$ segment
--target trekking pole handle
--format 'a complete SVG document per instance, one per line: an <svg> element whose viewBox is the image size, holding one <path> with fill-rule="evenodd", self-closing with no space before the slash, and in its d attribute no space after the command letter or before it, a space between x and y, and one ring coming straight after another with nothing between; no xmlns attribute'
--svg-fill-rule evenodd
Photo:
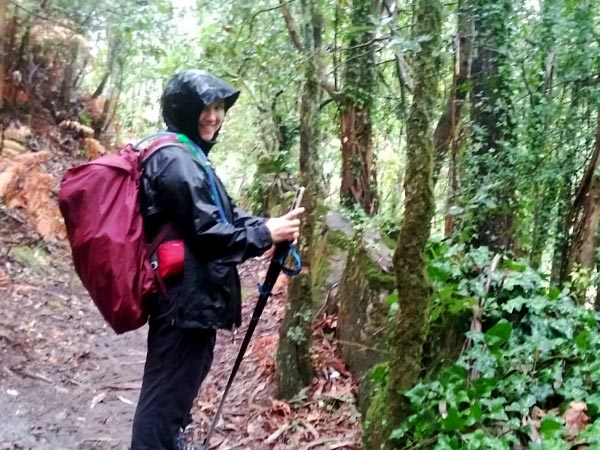
<svg viewBox="0 0 600 450"><path fill-rule="evenodd" d="M299 207L300 207L303 197L305 191L305 187L301 186L299 187L298 187L295 193L295 196L291 206L290 211L291 211Z"/></svg>

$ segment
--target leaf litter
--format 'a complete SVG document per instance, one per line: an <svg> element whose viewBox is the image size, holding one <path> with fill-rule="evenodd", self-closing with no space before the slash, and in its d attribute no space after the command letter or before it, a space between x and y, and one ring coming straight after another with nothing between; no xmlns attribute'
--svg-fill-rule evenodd
<svg viewBox="0 0 600 450"><path fill-rule="evenodd" d="M3 311L0 317L0 441L0 450L14 449L51 450L73 449L124 450L129 446L130 428L141 380L146 346L146 328L117 336L107 327L77 280L71 265L69 249L64 241L44 238L36 222L30 223L19 211L0 206L0 294L3 299ZM275 353L277 348L279 327L284 312L286 281L281 280L277 294L271 298L259 323L249 349L237 375L211 442L211 449L230 450L234 449L311 450L341 449L355 450L360 448L360 417L355 404L356 384L340 358L332 333L335 328L335 316L326 316L315 322L314 330L313 359L315 374L312 384L288 402L275 399ZM192 409L194 421L186 431L186 439L201 443L214 414L245 331L244 325L232 341L231 332L219 332L212 370L203 385ZM268 261L259 259L244 264L240 271L246 297L243 310L244 324L248 323L257 296L256 287L264 275Z"/></svg>

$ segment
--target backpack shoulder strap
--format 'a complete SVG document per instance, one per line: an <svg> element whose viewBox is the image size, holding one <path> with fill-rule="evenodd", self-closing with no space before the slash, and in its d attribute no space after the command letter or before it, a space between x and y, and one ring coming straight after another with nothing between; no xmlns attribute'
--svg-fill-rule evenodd
<svg viewBox="0 0 600 450"><path fill-rule="evenodd" d="M140 161L142 167L156 151L169 146L173 146L180 147L188 151L199 161L205 172L208 178L211 196L217 207L221 221L226 224L230 223L226 215L216 184L216 177L210 164L206 156L200 148L192 141L188 139L185 135L167 132L154 135L144 139L142 142L153 139L148 147L140 150Z"/></svg>
<svg viewBox="0 0 600 450"><path fill-rule="evenodd" d="M169 133L164 135L157 135L150 143L147 147L139 149L140 153L140 160L142 164L148 160L156 151L169 146L174 146L188 149L184 144L177 139L177 135L173 133Z"/></svg>

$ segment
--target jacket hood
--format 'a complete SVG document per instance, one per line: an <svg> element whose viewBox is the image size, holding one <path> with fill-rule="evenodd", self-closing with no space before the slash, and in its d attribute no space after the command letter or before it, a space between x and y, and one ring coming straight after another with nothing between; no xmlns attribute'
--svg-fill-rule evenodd
<svg viewBox="0 0 600 450"><path fill-rule="evenodd" d="M240 91L207 71L193 69L177 73L168 81L161 98L161 105L163 118L169 130L185 134L189 138L194 141L207 153L215 143L216 134L211 142L204 141L198 134L198 120L201 113L204 108L214 102L220 100L224 100L226 112L235 103L239 95Z"/></svg>

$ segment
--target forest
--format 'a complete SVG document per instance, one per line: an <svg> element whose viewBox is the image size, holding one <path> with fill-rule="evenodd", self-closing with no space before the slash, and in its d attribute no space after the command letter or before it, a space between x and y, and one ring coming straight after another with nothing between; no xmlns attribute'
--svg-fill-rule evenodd
<svg viewBox="0 0 600 450"><path fill-rule="evenodd" d="M306 187L301 233L297 246L305 269L281 284L287 293L277 316L264 317L274 336L268 343L271 416L311 403L312 413L335 415L351 405L354 412L330 426L338 433L334 439L305 425L303 438L293 433L306 418L267 431L247 428L242 441L223 440L210 448L287 449L441 450L600 449L600 268L600 2L591 0L118 0L0 0L0 292L7 311L0 321L1 415L19 417L9 402L24 396L11 383L49 383L62 376L40 363L34 374L27 366L37 355L78 370L96 349L89 340L103 324L96 316L93 328L78 310L97 315L74 276L57 198L63 173L72 165L97 158L163 129L159 97L170 75L185 69L206 69L242 90L238 103L229 111L210 160L231 194L244 208L259 216L277 216L286 210L298 185ZM10 420L0 427L0 449L59 449L48 436L20 441L29 431L9 431ZM309 403L305 397L336 383L336 377L346 380L344 395ZM125 448L107 440L82 440L59 448ZM66 338L85 349L56 355L51 347ZM197 421L206 419L201 394L195 407ZM89 410L109 400L98 391ZM135 340L136 351L144 352L144 335ZM132 404L137 391L132 389L121 399ZM60 319L42 311L49 306L60 312ZM97 335L110 342L110 329ZM130 340L110 344L128 348ZM43 327L61 325L50 334ZM130 414L118 420L130 425ZM42 340L46 353L36 352Z"/></svg>

